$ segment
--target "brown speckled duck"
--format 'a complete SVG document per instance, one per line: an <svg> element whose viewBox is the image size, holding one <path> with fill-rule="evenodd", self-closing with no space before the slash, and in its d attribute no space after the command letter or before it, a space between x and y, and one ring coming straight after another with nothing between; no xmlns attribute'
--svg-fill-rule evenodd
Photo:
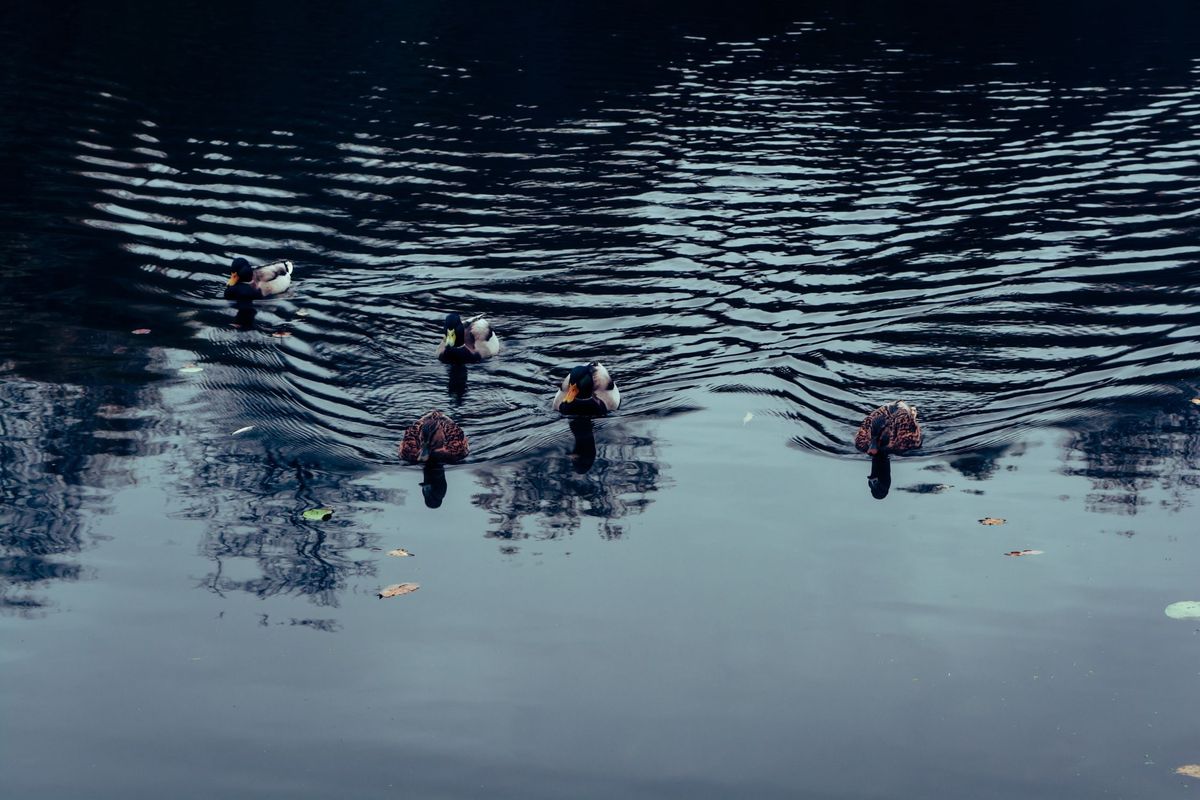
<svg viewBox="0 0 1200 800"><path fill-rule="evenodd" d="M917 408L902 400L898 400L875 409L864 419L855 436L855 446L859 451L863 451L872 456L900 453L919 448L922 442L922 432L917 420Z"/></svg>
<svg viewBox="0 0 1200 800"><path fill-rule="evenodd" d="M406 429L399 451L401 459L412 462L453 462L462 460L469 454L469 443L460 426L437 409L423 415Z"/></svg>

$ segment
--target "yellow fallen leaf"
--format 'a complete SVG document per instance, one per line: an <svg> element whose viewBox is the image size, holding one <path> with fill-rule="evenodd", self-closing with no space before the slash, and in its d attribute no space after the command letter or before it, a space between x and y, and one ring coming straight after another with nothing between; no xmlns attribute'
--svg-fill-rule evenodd
<svg viewBox="0 0 1200 800"><path fill-rule="evenodd" d="M1179 767L1175 770L1176 773L1185 776L1200 779L1200 764L1192 764Z"/></svg>
<svg viewBox="0 0 1200 800"><path fill-rule="evenodd" d="M388 552L387 555L395 557L410 557L414 555L410 552L402 548L398 548Z"/></svg>
<svg viewBox="0 0 1200 800"><path fill-rule="evenodd" d="M1190 401L1191 403L1196 405L1200 405L1200 397L1195 397L1197 398L1192 398Z"/></svg>
<svg viewBox="0 0 1200 800"><path fill-rule="evenodd" d="M1005 524L1006 520L1002 518L987 517L979 520L980 523L984 525L991 526L1001 525Z"/></svg>
<svg viewBox="0 0 1200 800"><path fill-rule="evenodd" d="M404 595L414 592L419 589L419 584L415 583L402 583L389 586L380 590L378 594L379 598L387 598Z"/></svg>

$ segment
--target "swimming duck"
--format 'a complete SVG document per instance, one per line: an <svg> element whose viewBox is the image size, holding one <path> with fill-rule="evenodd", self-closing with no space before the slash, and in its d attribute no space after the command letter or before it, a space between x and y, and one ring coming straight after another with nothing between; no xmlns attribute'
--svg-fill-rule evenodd
<svg viewBox="0 0 1200 800"><path fill-rule="evenodd" d="M426 462L434 460L441 462L454 462L465 458L469 452L468 440L458 424L438 410L432 410L423 415L406 429L399 451L401 459L412 462Z"/></svg>
<svg viewBox="0 0 1200 800"><path fill-rule="evenodd" d="M232 271L225 290L225 298L240 301L258 299L280 294L289 288L294 266L290 260L281 260L253 268L245 258L233 258Z"/></svg>
<svg viewBox="0 0 1200 800"><path fill-rule="evenodd" d="M873 456L899 453L919 448L922 442L922 432L917 420L917 407L900 400L878 407L864 419L855 436L855 445L857 449Z"/></svg>
<svg viewBox="0 0 1200 800"><path fill-rule="evenodd" d="M604 366L596 361L591 363L574 367L564 379L553 400L553 408L564 414L571 414L599 416L618 409L621 401L620 391Z"/></svg>
<svg viewBox="0 0 1200 800"><path fill-rule="evenodd" d="M457 364L478 362L496 355L500 349L500 340L482 313L463 321L458 313L450 313L445 317L443 325L446 332L436 351L438 359L445 363Z"/></svg>

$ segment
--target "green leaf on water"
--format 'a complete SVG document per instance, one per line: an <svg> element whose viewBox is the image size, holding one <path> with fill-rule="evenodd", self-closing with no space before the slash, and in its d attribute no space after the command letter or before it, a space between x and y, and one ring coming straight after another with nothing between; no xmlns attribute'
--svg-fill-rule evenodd
<svg viewBox="0 0 1200 800"><path fill-rule="evenodd" d="M1200 601L1180 601L1170 604L1165 608L1164 613L1169 617L1175 619L1200 619Z"/></svg>
<svg viewBox="0 0 1200 800"><path fill-rule="evenodd" d="M304 511L302 515L305 520L314 521L326 521L330 519L334 512L331 508L317 508Z"/></svg>

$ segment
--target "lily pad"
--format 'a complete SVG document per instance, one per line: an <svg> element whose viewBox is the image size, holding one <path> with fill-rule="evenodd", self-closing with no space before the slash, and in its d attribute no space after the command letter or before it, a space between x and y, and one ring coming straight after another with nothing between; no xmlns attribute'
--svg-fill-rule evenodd
<svg viewBox="0 0 1200 800"><path fill-rule="evenodd" d="M381 589L378 594L379 598L387 598L404 595L417 591L420 585L416 583L399 583Z"/></svg>
<svg viewBox="0 0 1200 800"><path fill-rule="evenodd" d="M1200 619L1200 601L1180 601L1170 604L1165 608L1164 613L1169 617L1175 619Z"/></svg>
<svg viewBox="0 0 1200 800"><path fill-rule="evenodd" d="M1006 519L1002 518L987 517L979 520L980 523L987 526L996 526L1005 524Z"/></svg>
<svg viewBox="0 0 1200 800"><path fill-rule="evenodd" d="M327 508L317 508L304 511L302 515L305 520L314 521L327 521L333 516L334 510Z"/></svg>
<svg viewBox="0 0 1200 800"><path fill-rule="evenodd" d="M395 557L412 557L414 554L402 548L398 548L388 552L387 555Z"/></svg>
<svg viewBox="0 0 1200 800"><path fill-rule="evenodd" d="M1191 764L1178 767L1175 771L1178 774L1194 778L1200 779L1200 764Z"/></svg>

